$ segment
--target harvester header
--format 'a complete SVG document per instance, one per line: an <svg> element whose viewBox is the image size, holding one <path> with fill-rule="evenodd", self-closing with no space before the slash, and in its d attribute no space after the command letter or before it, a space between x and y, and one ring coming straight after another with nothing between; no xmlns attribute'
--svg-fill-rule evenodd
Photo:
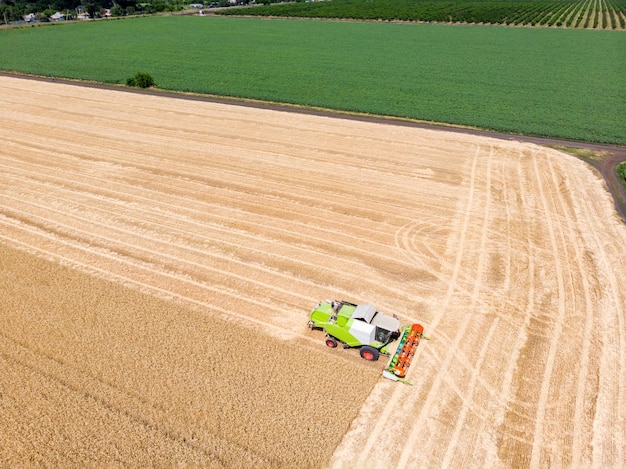
<svg viewBox="0 0 626 469"><path fill-rule="evenodd" d="M405 378L405 377L421 338L428 339L430 338L423 335L424 329L422 325L417 323L410 326L404 326L398 347L395 353L391 358L388 365L383 371L383 376L394 381L400 381L406 384L413 384Z"/></svg>

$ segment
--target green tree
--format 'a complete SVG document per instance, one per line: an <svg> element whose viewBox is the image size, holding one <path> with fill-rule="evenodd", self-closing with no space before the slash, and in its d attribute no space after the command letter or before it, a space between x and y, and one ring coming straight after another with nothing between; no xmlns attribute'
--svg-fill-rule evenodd
<svg viewBox="0 0 626 469"><path fill-rule="evenodd" d="M0 19L4 24L8 24L11 21L13 21L17 19L14 15L14 8L11 6L3 4L0 4Z"/></svg>
<svg viewBox="0 0 626 469"><path fill-rule="evenodd" d="M127 85L130 86L142 88L147 88L155 86L155 82L152 76L147 73L141 72L137 72L134 77L127 79Z"/></svg>
<svg viewBox="0 0 626 469"><path fill-rule="evenodd" d="M84 5L86 8L87 13L88 13L90 18L95 18L96 16L96 12L100 9L96 6L96 2L89 2Z"/></svg>
<svg viewBox="0 0 626 469"><path fill-rule="evenodd" d="M43 22L47 22L49 21L50 11L52 10L46 10L42 12L37 12L35 15L35 19L38 21Z"/></svg>
<svg viewBox="0 0 626 469"><path fill-rule="evenodd" d="M123 7L118 4L117 4L111 8L110 11L112 16L115 17L124 16L125 12Z"/></svg>

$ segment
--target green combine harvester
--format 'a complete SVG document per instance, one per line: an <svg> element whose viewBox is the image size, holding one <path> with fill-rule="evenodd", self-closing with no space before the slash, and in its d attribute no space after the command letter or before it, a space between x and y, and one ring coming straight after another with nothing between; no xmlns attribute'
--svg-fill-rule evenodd
<svg viewBox="0 0 626 469"><path fill-rule="evenodd" d="M423 327L419 324L400 327L400 322L396 316L388 316L376 310L374 306L370 304L357 305L346 301L327 301L320 301L310 314L308 325L311 329L322 329L326 334L325 342L328 347L336 348L340 342L344 348L359 348L361 357L370 361L377 361L381 354L389 356L389 348L392 343L402 336L401 342L383 372L383 376L389 379L410 384L405 378L412 357L421 338L429 339L423 333Z"/></svg>

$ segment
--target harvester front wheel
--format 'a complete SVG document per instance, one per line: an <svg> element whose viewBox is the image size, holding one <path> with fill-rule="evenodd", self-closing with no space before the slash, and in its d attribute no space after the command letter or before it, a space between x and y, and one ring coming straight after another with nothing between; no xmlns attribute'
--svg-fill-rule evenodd
<svg viewBox="0 0 626 469"><path fill-rule="evenodd" d="M361 347L360 352L361 357L369 361L377 361L379 357L380 353L378 350L372 347L368 346L365 346Z"/></svg>
<svg viewBox="0 0 626 469"><path fill-rule="evenodd" d="M337 346L337 342L335 338L330 336L329 335L326 339L326 345L331 348L336 348Z"/></svg>

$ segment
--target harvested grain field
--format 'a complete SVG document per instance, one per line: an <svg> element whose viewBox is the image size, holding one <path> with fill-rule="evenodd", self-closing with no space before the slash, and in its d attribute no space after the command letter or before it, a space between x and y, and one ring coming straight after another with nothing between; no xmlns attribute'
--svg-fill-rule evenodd
<svg viewBox="0 0 626 469"><path fill-rule="evenodd" d="M536 145L394 125L0 77L0 165L0 238L3 290L0 344L0 410L9 417L0 423L0 460L4 465L51 464L190 464L223 467L462 467L619 466L626 458L626 232L598 175L579 160ZM382 312L397 314L403 323L421 322L433 339L421 343L408 375L413 387L382 380L378 375L383 364L365 363L354 350L326 349L321 332L307 330L308 312L320 298L374 303Z"/></svg>

